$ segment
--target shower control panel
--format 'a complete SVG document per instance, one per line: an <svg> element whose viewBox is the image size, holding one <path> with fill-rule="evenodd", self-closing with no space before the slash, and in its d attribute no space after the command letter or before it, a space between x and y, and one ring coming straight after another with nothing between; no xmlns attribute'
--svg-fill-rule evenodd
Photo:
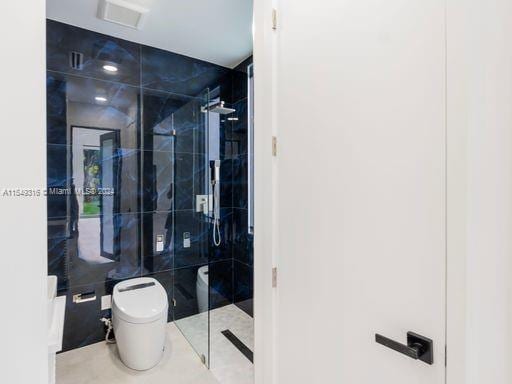
<svg viewBox="0 0 512 384"><path fill-rule="evenodd" d="M183 235L183 248L190 248L191 245L190 232L184 232Z"/></svg>
<svg viewBox="0 0 512 384"><path fill-rule="evenodd" d="M162 252L164 249L164 235L158 235L156 236L156 240L155 251L158 252Z"/></svg>
<svg viewBox="0 0 512 384"><path fill-rule="evenodd" d="M212 195L196 195L196 212L201 212L205 215L209 215L210 214L208 213L213 211L213 202Z"/></svg>

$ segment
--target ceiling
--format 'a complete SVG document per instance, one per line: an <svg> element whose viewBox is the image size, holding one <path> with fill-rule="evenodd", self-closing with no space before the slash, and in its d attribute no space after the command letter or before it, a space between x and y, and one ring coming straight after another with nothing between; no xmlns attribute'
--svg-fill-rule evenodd
<svg viewBox="0 0 512 384"><path fill-rule="evenodd" d="M252 51L252 0L127 0L130 2L146 6L149 10L142 29L138 30L108 22L97 18L99 0L47 0L47 18L127 40L193 57L227 67L232 68L251 55Z"/></svg>

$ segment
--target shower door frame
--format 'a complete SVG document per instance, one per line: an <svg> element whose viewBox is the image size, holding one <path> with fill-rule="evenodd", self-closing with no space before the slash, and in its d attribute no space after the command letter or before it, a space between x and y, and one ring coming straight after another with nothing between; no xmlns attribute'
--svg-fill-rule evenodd
<svg viewBox="0 0 512 384"><path fill-rule="evenodd" d="M171 242L173 251L173 267L174 275L172 282L173 301L175 302L176 298L176 289L177 285L176 278L176 273L175 240L178 235L176 232L176 199L175 195L176 191L176 179L178 163L176 152L176 145L179 138L176 132L175 121L175 114L188 104L200 101L200 105L209 105L210 101L210 88L207 87L177 110L173 112L172 116L173 146L173 165L172 218L172 238ZM173 322L194 351L200 358L204 365L208 368L210 367L210 310L208 310L205 316L206 332L206 345L203 345L204 349L197 342L197 340L193 340L189 332L183 324L185 319L196 316L201 316L202 312L184 318L176 319L176 313L173 317ZM200 125L204 126L204 137L200 138L204 141L200 144L203 149L203 154L205 157L205 163L201 165L194 163L193 169L194 174L197 166L204 166L207 171L208 163L207 159L209 151L208 143L209 129L209 113L201 113L201 106L197 111L200 121ZM200 193L194 189L193 196L209 193L208 172L206 171L203 176L202 185ZM202 214L202 225L209 226L209 217ZM210 281L208 284L208 308L210 305ZM206 250L207 256L206 265L210 265L210 254ZM206 242L203 246L208 247L209 243L209 235ZM198 143L195 142L197 139L194 134L194 148ZM199 268L205 265L197 266Z"/></svg>

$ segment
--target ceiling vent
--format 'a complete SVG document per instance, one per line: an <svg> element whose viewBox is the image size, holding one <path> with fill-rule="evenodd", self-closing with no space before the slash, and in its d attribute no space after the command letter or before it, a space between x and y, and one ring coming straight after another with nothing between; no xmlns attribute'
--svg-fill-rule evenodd
<svg viewBox="0 0 512 384"><path fill-rule="evenodd" d="M145 17L149 10L139 5L127 0L99 0L98 17L103 20L124 26L137 29L141 29L143 25Z"/></svg>

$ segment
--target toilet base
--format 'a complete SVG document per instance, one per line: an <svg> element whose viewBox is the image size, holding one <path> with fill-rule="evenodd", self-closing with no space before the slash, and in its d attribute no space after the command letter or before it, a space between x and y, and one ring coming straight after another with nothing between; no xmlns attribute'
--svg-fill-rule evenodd
<svg viewBox="0 0 512 384"><path fill-rule="evenodd" d="M144 324L136 324L127 322L114 316L113 317L114 330L116 337L117 346L120 358L124 365L133 370L142 371L148 370L154 367L161 361L165 348L167 319L163 317L153 322Z"/></svg>

